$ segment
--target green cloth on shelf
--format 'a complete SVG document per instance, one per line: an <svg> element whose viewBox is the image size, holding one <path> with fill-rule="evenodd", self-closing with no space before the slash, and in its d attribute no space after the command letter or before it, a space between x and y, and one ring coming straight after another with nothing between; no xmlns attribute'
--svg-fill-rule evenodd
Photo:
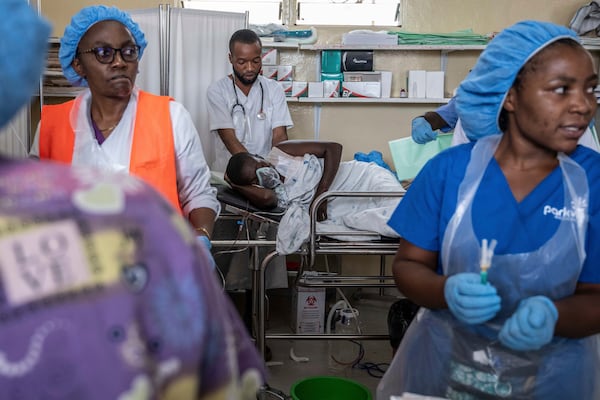
<svg viewBox="0 0 600 400"><path fill-rule="evenodd" d="M391 31L388 33L398 35L398 45L486 45L488 42L488 37L485 35L475 34L470 28L465 30L458 31L451 33L416 33L401 31Z"/></svg>

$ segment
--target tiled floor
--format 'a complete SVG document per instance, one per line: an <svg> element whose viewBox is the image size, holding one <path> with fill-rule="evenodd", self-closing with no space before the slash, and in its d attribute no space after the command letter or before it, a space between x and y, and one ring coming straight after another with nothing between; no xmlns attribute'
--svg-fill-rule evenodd
<svg viewBox="0 0 600 400"><path fill-rule="evenodd" d="M374 398L376 387L383 372L374 369L370 370L353 367L341 367L330 359L330 346L334 341L318 340L292 340L272 339L267 341L273 355L272 360L268 364L269 378L268 382L270 386L288 395L294 382L310 376L330 375L344 377L360 383L367 387L371 392ZM395 298L388 296L381 297L373 294L361 295L349 297L353 306L359 310L359 321L363 333L374 334L387 334L387 313ZM290 325L290 319L292 308L292 298L289 290L271 290L269 295L270 312L268 326L269 332L291 332ZM391 360L392 351L388 340L363 340L364 355L358 365L364 368L369 364L377 364L383 371ZM357 344L343 340L342 344L347 347L350 359L359 355L359 348ZM308 362L294 362L290 357L291 347L297 357L308 357ZM269 396L264 400L271 400Z"/></svg>

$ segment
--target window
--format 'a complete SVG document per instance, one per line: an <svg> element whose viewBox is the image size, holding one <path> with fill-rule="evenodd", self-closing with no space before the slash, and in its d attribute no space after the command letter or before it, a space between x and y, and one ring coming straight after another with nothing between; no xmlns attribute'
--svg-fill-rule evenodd
<svg viewBox="0 0 600 400"><path fill-rule="evenodd" d="M401 15L400 0L296 0L297 4L296 25L347 25L370 26L401 26Z"/></svg>
<svg viewBox="0 0 600 400"><path fill-rule="evenodd" d="M190 8L236 12L249 12L249 23L255 25L275 24L294 25L336 25L359 26L401 26L402 19L401 6L401 0L251 0L190 0L181 2L185 8Z"/></svg>
<svg viewBox="0 0 600 400"><path fill-rule="evenodd" d="M249 23L259 25L271 23L281 24L281 0L237 0L233 1L229 0L212 1L204 0L190 0L188 1L182 1L183 7L186 8L212 10L234 12L249 12Z"/></svg>

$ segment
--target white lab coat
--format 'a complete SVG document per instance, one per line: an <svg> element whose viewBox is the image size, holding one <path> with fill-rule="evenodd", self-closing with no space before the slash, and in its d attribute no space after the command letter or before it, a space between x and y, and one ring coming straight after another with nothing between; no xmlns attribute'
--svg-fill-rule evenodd
<svg viewBox="0 0 600 400"><path fill-rule="evenodd" d="M186 217L194 209L205 207L213 210L218 215L220 211L220 204L216 198L216 189L210 186L210 172L204 157L199 137L190 115L186 109L179 103L173 101L169 102L174 140L178 194L183 213ZM137 104L138 91L136 88L131 97L129 103L118 125L100 146L96 140L90 119L90 107L91 93L88 89L78 96L76 100L80 105L72 107L74 111L71 116L71 122L76 136L72 161L73 165L90 165L104 170L128 172ZM30 156L39 157L39 125L38 125L30 152Z"/></svg>
<svg viewBox="0 0 600 400"><path fill-rule="evenodd" d="M218 135L218 129L235 129L237 138L250 153L266 156L272 148L273 129L278 127L285 126L290 129L293 125L283 90L276 81L259 75L247 96L236 86L236 90L239 102L245 109L245 115L239 106L234 107L236 99L232 80L227 76L210 85L207 92L207 101L209 120L209 128L212 134ZM211 167L213 171L224 172L231 155L220 138L216 142L215 160ZM261 83L263 88L263 110L266 118L262 120L256 117L261 110Z"/></svg>

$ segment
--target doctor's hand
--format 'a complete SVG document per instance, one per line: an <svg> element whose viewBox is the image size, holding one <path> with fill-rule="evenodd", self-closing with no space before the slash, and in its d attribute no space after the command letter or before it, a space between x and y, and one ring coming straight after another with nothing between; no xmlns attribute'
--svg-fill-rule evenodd
<svg viewBox="0 0 600 400"><path fill-rule="evenodd" d="M479 324L487 321L491 319L497 314L501 307L501 300L497 293L496 288L489 284L482 284L480 275L475 273L459 273L448 277L445 283L444 294L448 307L454 316L461 321L468 324Z"/></svg>
<svg viewBox="0 0 600 400"><path fill-rule="evenodd" d="M554 335L554 330L558 316L558 312L553 302L548 298L544 296L534 296L521 301L517 309L511 317L506 320L500 332L499 337L500 342L507 347L518 351L537 350L550 342Z"/></svg>
<svg viewBox="0 0 600 400"><path fill-rule="evenodd" d="M437 131L433 130L430 124L423 116L419 116L412 120L412 126L411 135L414 141L419 144L424 144L437 138Z"/></svg>

